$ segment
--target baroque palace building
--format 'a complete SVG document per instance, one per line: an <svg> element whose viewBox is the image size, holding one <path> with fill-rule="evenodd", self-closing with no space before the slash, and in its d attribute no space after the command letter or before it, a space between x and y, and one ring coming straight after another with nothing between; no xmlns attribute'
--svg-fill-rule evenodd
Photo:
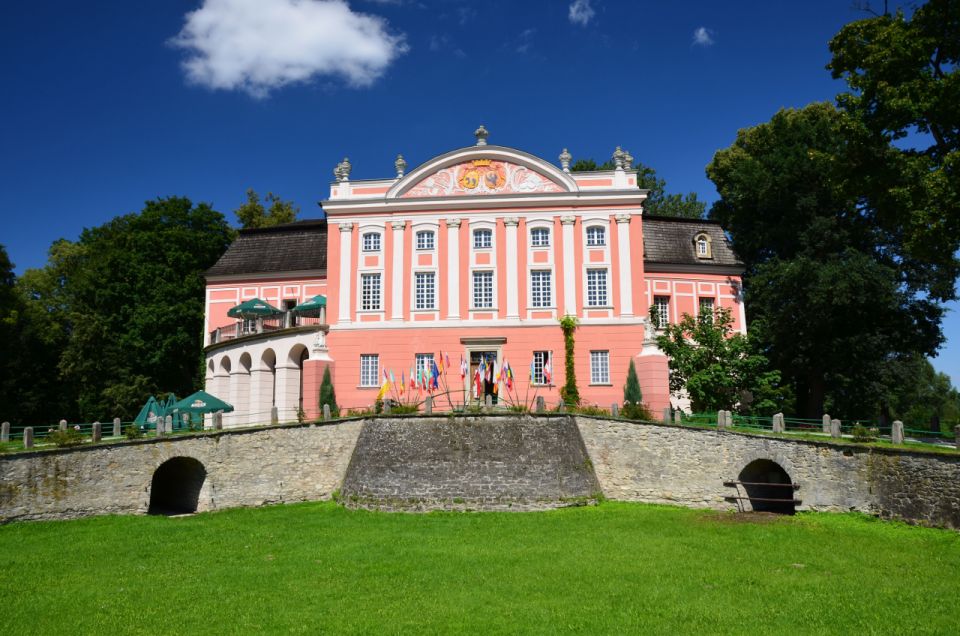
<svg viewBox="0 0 960 636"><path fill-rule="evenodd" d="M574 364L582 401L607 407L621 401L630 360L635 363L645 402L655 412L671 404L667 360L656 346L651 307L663 322L724 307L731 309L736 329L745 330L745 317L739 293L742 268L720 227L710 221L644 216L643 207L647 192L638 188L629 153L616 149L614 170L571 173L569 152L560 155L560 167L519 150L486 144L487 132L481 125L476 144L437 156L407 173L405 160L398 156L394 178L351 181L349 161L338 164L328 200L320 202L327 218L243 231L206 277L206 389L236 407L224 420L227 426L268 421L273 405L282 421L295 419L300 408L308 419L319 415L318 393L324 369L329 367L341 408L362 408L374 405L385 376L405 385L404 400L410 395L410 369L431 373L435 361L443 370L440 381L458 400L477 395L476 372L491 362L496 372L507 362L514 375L512 395L523 401L537 393L556 405L564 378L564 339L558 320L567 315L577 317ZM228 311L254 297L285 312L268 318L231 318ZM307 317L289 310L320 294L327 306ZM489 381L479 386L480 394L493 390Z"/></svg>

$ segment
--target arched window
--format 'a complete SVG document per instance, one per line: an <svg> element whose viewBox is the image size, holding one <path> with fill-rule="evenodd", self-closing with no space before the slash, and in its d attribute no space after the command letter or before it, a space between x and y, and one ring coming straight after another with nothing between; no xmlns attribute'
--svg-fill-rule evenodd
<svg viewBox="0 0 960 636"><path fill-rule="evenodd" d="M711 239L706 233L701 233L696 235L694 240L695 244L696 254L697 258L707 259L712 258Z"/></svg>
<svg viewBox="0 0 960 636"><path fill-rule="evenodd" d="M538 228L532 228L530 232L531 244L534 247L547 247L550 243L550 229L537 227Z"/></svg>
<svg viewBox="0 0 960 636"><path fill-rule="evenodd" d="M586 229L587 246L594 247L599 246L603 246L606 244L605 235L605 228L601 226L591 226Z"/></svg>
<svg viewBox="0 0 960 636"><path fill-rule="evenodd" d="M430 250L434 249L435 243L435 235L433 231L425 230L416 232L416 249L421 250Z"/></svg>
<svg viewBox="0 0 960 636"><path fill-rule="evenodd" d="M362 247L363 251L379 251L381 248L381 235L376 232L363 233L363 242Z"/></svg>
<svg viewBox="0 0 960 636"><path fill-rule="evenodd" d="M478 229L473 231L474 243L474 249L492 248L492 231L488 229Z"/></svg>

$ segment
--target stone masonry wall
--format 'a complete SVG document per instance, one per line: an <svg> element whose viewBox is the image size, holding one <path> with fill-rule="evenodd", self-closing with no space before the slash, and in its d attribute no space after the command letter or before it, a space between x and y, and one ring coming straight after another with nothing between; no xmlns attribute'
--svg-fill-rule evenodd
<svg viewBox="0 0 960 636"><path fill-rule="evenodd" d="M605 497L612 499L733 510L737 504L724 500L724 495L737 494L722 482L737 479L741 470L756 459L769 459L779 464L800 487L795 496L802 501L799 510L858 511L960 529L960 456L871 448L715 431L577 417L577 422Z"/></svg>
<svg viewBox="0 0 960 636"><path fill-rule="evenodd" d="M532 509L562 505L573 499L589 499L600 491L578 430L573 420L567 417L539 418L511 415L480 417L387 418L365 422L342 489L343 501L348 505L393 509L459 508L482 509Z"/></svg>
<svg viewBox="0 0 960 636"><path fill-rule="evenodd" d="M357 420L330 425L298 425L259 429L226 431L222 433L129 442L72 449L26 453L0 457L0 523L18 520L68 518L97 514L145 513L149 506L152 479L155 469L172 457L191 457L202 463L207 472L198 503L198 511L274 503L322 499L329 496L341 483L362 424Z"/></svg>

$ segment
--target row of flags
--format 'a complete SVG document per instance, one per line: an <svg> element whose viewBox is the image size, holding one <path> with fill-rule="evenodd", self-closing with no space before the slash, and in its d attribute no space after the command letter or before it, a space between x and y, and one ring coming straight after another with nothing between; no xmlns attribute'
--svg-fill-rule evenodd
<svg viewBox="0 0 960 636"><path fill-rule="evenodd" d="M382 400L392 388L402 397L406 391L432 392L440 388L441 380L451 365L449 355L440 351L439 360L433 358L424 366L415 365L410 368L409 383L405 372L401 372L399 384L392 370L383 369L381 386L377 396L377 400ZM493 392L497 394L502 386L509 390L513 390L515 379L513 368L505 357L502 364L498 366L495 358L484 356L476 368L472 380L477 396L483 395L483 382L493 384ZM547 356L541 371L543 384L552 384L552 356ZM469 372L469 365L461 354L459 369L460 378L464 383ZM531 358L529 376L531 383L537 374L535 360Z"/></svg>

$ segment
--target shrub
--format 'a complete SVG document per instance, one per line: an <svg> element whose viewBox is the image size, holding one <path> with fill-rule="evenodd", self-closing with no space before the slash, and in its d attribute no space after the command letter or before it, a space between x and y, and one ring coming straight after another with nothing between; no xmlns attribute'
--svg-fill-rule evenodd
<svg viewBox="0 0 960 636"><path fill-rule="evenodd" d="M332 418L339 417L339 408L336 401L335 391L333 386L329 367L325 368L319 392L319 403L321 410L324 404L329 405Z"/></svg>
<svg viewBox="0 0 960 636"><path fill-rule="evenodd" d="M858 421L854 426L852 432L853 440L857 442L868 442L875 441L878 434L878 429L874 428L868 428L860 423Z"/></svg>
<svg viewBox="0 0 960 636"><path fill-rule="evenodd" d="M633 403L625 402L621 409L621 416L627 419L633 420L654 421L655 418L647 406L641 402Z"/></svg>
<svg viewBox="0 0 960 636"><path fill-rule="evenodd" d="M413 414L418 413L419 409L418 404L403 404L391 403L391 414L398 414L402 415L407 414Z"/></svg>
<svg viewBox="0 0 960 636"><path fill-rule="evenodd" d="M138 439L143 437L144 433L136 423L132 422L124 429L124 434L127 439Z"/></svg>
<svg viewBox="0 0 960 636"><path fill-rule="evenodd" d="M47 439L59 447L68 447L80 445L84 441L84 437L80 431L73 428L69 427L64 430L56 429L51 430L47 435Z"/></svg>
<svg viewBox="0 0 960 636"><path fill-rule="evenodd" d="M583 405L585 406L576 407L573 412L584 415L601 416L610 416L610 412L608 410L596 405Z"/></svg>

